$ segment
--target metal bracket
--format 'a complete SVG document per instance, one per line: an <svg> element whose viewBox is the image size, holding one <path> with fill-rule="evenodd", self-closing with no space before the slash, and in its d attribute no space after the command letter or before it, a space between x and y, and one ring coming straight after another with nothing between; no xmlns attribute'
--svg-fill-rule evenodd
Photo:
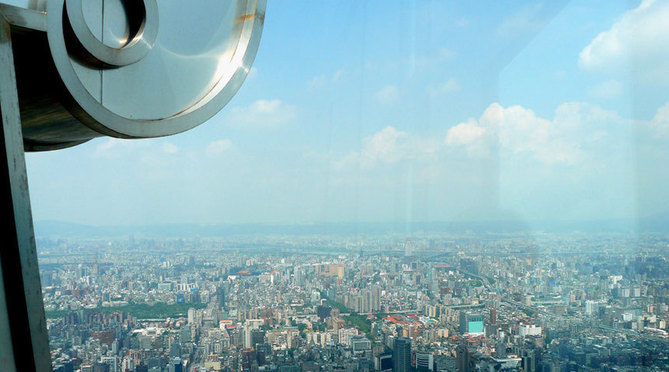
<svg viewBox="0 0 669 372"><path fill-rule="evenodd" d="M16 17L17 13L5 12L10 7L0 6L0 109L2 121L2 132L0 136L0 173L1 181L0 206L7 217L2 225L3 244L0 248L0 368L4 371L51 371L51 366L49 344L42 295L29 194L13 53L11 35L11 23L25 28L28 24L23 17ZM40 12L28 11L28 14L39 16Z"/></svg>
<svg viewBox="0 0 669 372"><path fill-rule="evenodd" d="M0 3L0 15L13 27L17 27L46 32L46 13L42 11L22 8Z"/></svg>

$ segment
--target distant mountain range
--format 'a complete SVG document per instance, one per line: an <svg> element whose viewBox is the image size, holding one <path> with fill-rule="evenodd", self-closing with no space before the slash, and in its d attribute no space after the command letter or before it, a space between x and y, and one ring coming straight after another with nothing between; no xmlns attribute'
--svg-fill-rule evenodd
<svg viewBox="0 0 669 372"><path fill-rule="evenodd" d="M201 237L219 237L239 235L270 234L303 235L315 234L330 235L345 235L406 234L422 232L431 233L514 233L539 231L564 233L573 232L646 232L669 233L669 213L655 217L637 220L562 221L525 221L515 220L493 221L465 221L394 223L390 222L360 223L324 223L285 225L259 224L233 224L211 225L189 224L170 224L98 226L50 220L35 222L35 235L39 238L77 237L82 238L107 238L133 235L148 237L174 237L178 238Z"/></svg>

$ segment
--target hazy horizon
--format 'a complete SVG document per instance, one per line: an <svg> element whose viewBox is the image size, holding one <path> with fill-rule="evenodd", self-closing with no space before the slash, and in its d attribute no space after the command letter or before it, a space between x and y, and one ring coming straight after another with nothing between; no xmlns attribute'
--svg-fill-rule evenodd
<svg viewBox="0 0 669 372"><path fill-rule="evenodd" d="M345 236L366 235L381 235L386 234L410 236L425 234L434 235L456 235L460 234L485 236L487 234L571 234L575 233L590 234L669 234L669 219L651 219L641 221L631 220L569 221L535 221L531 223L518 220L493 221L415 221L409 224L397 221L375 222L331 222L292 224L245 223L229 224L168 223L158 224L90 225L51 220L35 221L35 233L38 238L122 237L133 235L159 238L163 237L182 238L205 237L219 237L245 235L335 235Z"/></svg>
<svg viewBox="0 0 669 372"><path fill-rule="evenodd" d="M227 106L202 125L173 136L138 140L97 138L71 148L25 154L32 217L16 209L15 226L0 257L0 358L10 370L97 371L383 372L454 371L660 371L669 368L669 62L669 0L380 1L300 0L266 1L148 1L144 2L49 0L48 15L5 8L8 21L44 29L70 94L50 89L77 119L79 107L117 136L142 136L182 130L232 96ZM23 115L25 143L47 144L63 130L88 139L86 132L45 103L49 124ZM263 31L254 63L248 60L261 24ZM10 0L13 5L44 5L47 0ZM40 73L17 89L41 87ZM17 206L26 205L23 179L18 193ZM35 56L17 48L18 62ZM17 76L25 78L31 72L19 65ZM46 96L34 90L36 108Z"/></svg>

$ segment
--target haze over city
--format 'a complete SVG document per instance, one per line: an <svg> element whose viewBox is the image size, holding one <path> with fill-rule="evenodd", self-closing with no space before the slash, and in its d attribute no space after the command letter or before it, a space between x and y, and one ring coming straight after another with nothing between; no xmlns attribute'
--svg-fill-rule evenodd
<svg viewBox="0 0 669 372"><path fill-rule="evenodd" d="M669 129L669 1L378 1L269 1L200 0L193 2L141 1L14 0L0 6L1 58L14 55L19 103L36 105L14 110L14 145L24 142L25 153L31 206L27 206L21 146L8 150L11 215L7 247L0 251L0 367L61 372L590 372L669 371ZM56 75L44 80L20 62L42 63L33 48L39 44L48 49L44 72ZM38 86L32 103L23 79ZM78 143L97 134L151 139L97 138ZM42 89L55 96L53 105L45 103ZM14 76L0 81L3 94Z"/></svg>

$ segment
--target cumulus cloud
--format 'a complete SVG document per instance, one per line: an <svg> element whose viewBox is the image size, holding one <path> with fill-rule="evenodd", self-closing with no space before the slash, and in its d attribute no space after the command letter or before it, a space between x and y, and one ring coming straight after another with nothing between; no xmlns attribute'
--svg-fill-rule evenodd
<svg viewBox="0 0 669 372"><path fill-rule="evenodd" d="M658 82L669 83L669 48L665 47L669 44L669 22L665 22L669 15L669 2L664 1L644 0L638 7L627 12L609 29L597 35L581 52L579 56L579 64L581 68L592 71L608 71L618 69L629 69L645 82Z"/></svg>
<svg viewBox="0 0 669 372"><path fill-rule="evenodd" d="M473 119L469 119L469 121L458 124L449 129L446 138L446 144L453 146L461 145L465 146L469 155L476 156L481 156L489 154L487 143L483 138L486 134L487 130L479 125L477 121Z"/></svg>
<svg viewBox="0 0 669 372"><path fill-rule="evenodd" d="M405 155L406 139L409 135L405 132L401 131L389 126L378 132L366 139L365 139L362 153L363 159L368 162L373 163L377 162L388 163L395 163Z"/></svg>
<svg viewBox="0 0 669 372"><path fill-rule="evenodd" d="M522 35L536 33L541 30L548 21L542 13L545 11L542 4L534 4L534 5L522 8L503 21L498 28L497 31L498 36L507 38Z"/></svg>
<svg viewBox="0 0 669 372"><path fill-rule="evenodd" d="M176 154L179 150L179 148L175 145L173 143L167 142L165 143L163 143L161 147L162 147L163 152L167 154Z"/></svg>
<svg viewBox="0 0 669 372"><path fill-rule="evenodd" d="M486 130L478 125L478 123L473 119L471 119L467 122L461 123L451 128L447 134L446 143L452 145L454 144L457 145L473 143L479 139L485 134Z"/></svg>
<svg viewBox="0 0 669 372"><path fill-rule="evenodd" d="M467 18L463 17L459 17L455 22L455 24L459 27L463 28L467 27L470 23L470 22Z"/></svg>
<svg viewBox="0 0 669 372"><path fill-rule="evenodd" d="M311 90L317 90L322 89L328 86L329 81L330 82L329 78L325 75L319 75L315 77L314 77L307 81L307 87Z"/></svg>
<svg viewBox="0 0 669 372"><path fill-rule="evenodd" d="M225 120L226 124L237 127L278 127L292 122L297 116L297 111L295 107L284 102L278 99L268 100L261 99L254 102L248 106L240 107L239 106L231 108Z"/></svg>
<svg viewBox="0 0 669 372"><path fill-rule="evenodd" d="M227 139L222 139L210 143L207 147L206 150L207 154L214 156L219 155L223 153L229 149L232 145L231 141Z"/></svg>
<svg viewBox="0 0 669 372"><path fill-rule="evenodd" d="M398 87L394 85L386 85L377 91L374 95L374 99L378 102L384 104L391 104L396 102L399 100L400 94Z"/></svg>
<svg viewBox="0 0 669 372"><path fill-rule="evenodd" d="M495 152L498 156L507 157L519 156L535 160L545 164L559 164L572 165L582 162L595 143L600 142L603 136L617 131L627 123L615 114L593 105L582 103L566 103L557 108L554 119L548 119L537 116L532 110L519 106L504 107L497 103L492 103L478 120L472 119L454 126L449 129L444 142L454 148L464 148L469 156L488 156Z"/></svg>
<svg viewBox="0 0 669 372"><path fill-rule="evenodd" d="M669 138L669 102L659 109L653 118L648 122L648 126L651 130L655 138Z"/></svg>
<svg viewBox="0 0 669 372"><path fill-rule="evenodd" d="M329 75L323 74L316 76L312 78L307 81L307 88L311 90L320 90L325 89L340 81L346 74L345 69L340 69Z"/></svg>
<svg viewBox="0 0 669 372"><path fill-rule="evenodd" d="M446 61L453 59L457 54L455 51L445 47L440 47L435 50L429 54L415 55L411 55L408 60L404 62L413 68L427 70L427 69L438 68Z"/></svg>
<svg viewBox="0 0 669 372"><path fill-rule="evenodd" d="M611 99L619 97L623 93L624 89L623 84L616 80L610 80L600 83L589 89L588 94L591 97L598 99Z"/></svg>
<svg viewBox="0 0 669 372"><path fill-rule="evenodd" d="M438 151L439 144L433 138L426 138L411 134L405 131L399 130L391 126L388 126L368 137L363 140L361 151L352 153L335 162L335 167L339 169L343 169L351 165L359 166L364 169L369 169L381 165L392 165L403 161L412 160L421 160L429 158Z"/></svg>
<svg viewBox="0 0 669 372"><path fill-rule="evenodd" d="M116 158L128 155L128 153L147 148L151 146L152 140L148 139L124 139L112 138L99 139L100 143L95 148L94 156L110 158Z"/></svg>
<svg viewBox="0 0 669 372"><path fill-rule="evenodd" d="M436 86L429 88L428 91L433 96L437 95L448 94L453 93L458 91L462 88L455 78L450 78L445 82Z"/></svg>
<svg viewBox="0 0 669 372"><path fill-rule="evenodd" d="M473 118L449 127L441 141L434 136L420 135L388 126L368 137L363 139L361 149L332 161L336 169L343 170L352 166L367 169L382 166L392 166L409 160L413 164L435 164L445 159L478 160L495 157L504 161L538 164L545 166L575 166L595 162L606 163L618 151L630 146L630 139L636 122L622 118L617 113L589 103L572 102L559 105L552 118L541 117L532 110L519 105L505 107L497 103L490 104L478 119ZM657 112L653 120L640 124L652 129L657 135L669 135L669 103Z"/></svg>

